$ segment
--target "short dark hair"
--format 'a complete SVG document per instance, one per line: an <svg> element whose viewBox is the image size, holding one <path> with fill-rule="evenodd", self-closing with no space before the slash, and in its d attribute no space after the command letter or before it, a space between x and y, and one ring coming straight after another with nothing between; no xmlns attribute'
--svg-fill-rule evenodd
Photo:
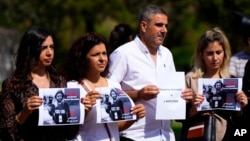
<svg viewBox="0 0 250 141"><path fill-rule="evenodd" d="M112 92L113 92L117 95L118 95L116 91L113 89L111 89L110 94L110 96L112 96Z"/></svg>
<svg viewBox="0 0 250 141"><path fill-rule="evenodd" d="M62 90L60 90L56 92L55 97L56 98L58 94L61 94L62 96L62 98L64 98L64 94Z"/></svg>
<svg viewBox="0 0 250 141"><path fill-rule="evenodd" d="M116 25L112 31L111 30L109 41L110 46L112 51L114 50L125 43L129 42L130 36L133 36L132 32L132 28L127 24L123 23L119 23L121 24Z"/></svg>
<svg viewBox="0 0 250 141"><path fill-rule="evenodd" d="M214 86L215 88L217 84L221 84L221 87L224 87L224 85L221 80L219 80L215 82Z"/></svg>

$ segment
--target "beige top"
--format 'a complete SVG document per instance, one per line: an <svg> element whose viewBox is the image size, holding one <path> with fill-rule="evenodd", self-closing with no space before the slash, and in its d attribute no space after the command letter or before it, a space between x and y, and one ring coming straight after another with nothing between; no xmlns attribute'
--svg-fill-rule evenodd
<svg viewBox="0 0 250 141"><path fill-rule="evenodd" d="M214 116L216 119L216 141L221 141L223 138L225 134L227 125L227 121L223 118L217 114L214 114ZM187 88L191 88L193 91L194 95L195 97L195 95L198 91L198 80L197 78L193 78L194 73L192 72L190 72L186 74L185 78L186 82L186 86ZM193 108L191 109L195 108L193 104Z"/></svg>
<svg viewBox="0 0 250 141"><path fill-rule="evenodd" d="M191 77L195 74L192 72L190 72L186 74L185 78L186 82L186 86L187 88L191 88L193 91L195 95L198 91L198 79Z"/></svg>

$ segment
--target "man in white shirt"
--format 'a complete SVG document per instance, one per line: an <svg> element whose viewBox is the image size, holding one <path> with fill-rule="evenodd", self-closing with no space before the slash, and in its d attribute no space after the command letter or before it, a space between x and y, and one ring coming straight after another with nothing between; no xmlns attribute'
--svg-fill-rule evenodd
<svg viewBox="0 0 250 141"><path fill-rule="evenodd" d="M134 40L127 43L119 47L111 54L110 59L110 73L109 78L120 83L124 91L137 103L142 103L146 108L146 116L135 123L132 126L121 133L122 136L133 140L140 141L140 140L147 141L174 141L175 137L172 129L171 128L171 120L155 120L156 108L156 99L157 95L160 91L159 87L158 89L159 82L157 82L157 78L165 76L159 76L159 72L163 72L176 71L174 63L172 54L169 49L161 45L163 42L167 33L168 18L167 14L163 9L159 7L154 5L150 5L143 10L140 16L139 22L139 26L140 30L139 35L136 36ZM192 100L192 91L185 91L182 95L183 98L187 100Z"/></svg>

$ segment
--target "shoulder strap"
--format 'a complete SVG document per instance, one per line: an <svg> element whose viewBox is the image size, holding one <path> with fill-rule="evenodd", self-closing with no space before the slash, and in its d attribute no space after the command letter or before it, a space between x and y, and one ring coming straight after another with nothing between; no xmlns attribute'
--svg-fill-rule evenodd
<svg viewBox="0 0 250 141"><path fill-rule="evenodd" d="M112 139L110 131L108 127L108 124L106 123L104 123L106 130L107 130L110 141L112 141Z"/></svg>
<svg viewBox="0 0 250 141"><path fill-rule="evenodd" d="M108 127L107 123L104 123L106 129L109 137L109 140L112 141L112 139L110 131ZM88 88L84 82L85 81L81 81L80 83L82 86L86 91L86 92L90 92L89 88Z"/></svg>
<svg viewBox="0 0 250 141"><path fill-rule="evenodd" d="M90 92L90 89L88 88L84 82L85 81L81 81L80 83L85 90L86 92Z"/></svg>

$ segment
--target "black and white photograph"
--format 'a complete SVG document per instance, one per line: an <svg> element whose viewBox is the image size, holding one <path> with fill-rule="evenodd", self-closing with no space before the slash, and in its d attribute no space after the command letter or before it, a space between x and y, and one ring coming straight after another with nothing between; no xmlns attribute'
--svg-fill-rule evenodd
<svg viewBox="0 0 250 141"><path fill-rule="evenodd" d="M97 102L96 106L97 110L97 123L118 122L116 121L127 120L132 120L136 119L136 115L132 115L131 113L131 109L134 105L134 104L132 100L125 92L120 89L116 88L102 87L103 88L98 88L98 90L102 96L101 99L98 99Z"/></svg>
<svg viewBox="0 0 250 141"><path fill-rule="evenodd" d="M78 88L40 88L39 91L39 96L43 97L43 102L42 106L39 107L39 126L50 126L63 125L82 124L84 119L84 107L82 103L81 105L80 98L80 89Z"/></svg>
<svg viewBox="0 0 250 141"><path fill-rule="evenodd" d="M240 102L239 104L236 100L236 93L241 90L242 86L242 79L240 78L232 78L222 79L204 78L200 78L198 81L198 85L199 93L203 94L204 96L204 100L197 108L198 111L215 110L228 110L239 111L240 109Z"/></svg>

